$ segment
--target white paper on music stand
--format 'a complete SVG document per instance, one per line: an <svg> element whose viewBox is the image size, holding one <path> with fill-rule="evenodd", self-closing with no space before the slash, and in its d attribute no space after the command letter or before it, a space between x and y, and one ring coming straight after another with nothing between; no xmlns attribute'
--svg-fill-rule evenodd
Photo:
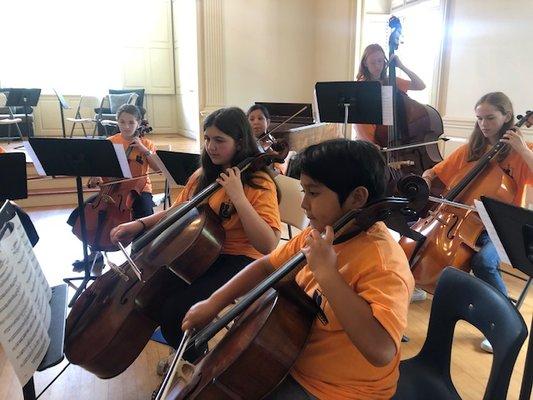
<svg viewBox="0 0 533 400"><path fill-rule="evenodd" d="M50 342L48 332L51 316L50 300L52 293L33 251L31 244L17 214L10 220L2 225L7 227L0 241L0 342L21 384L25 385L37 369L48 349Z"/></svg>
<svg viewBox="0 0 533 400"><path fill-rule="evenodd" d="M117 144L113 143L113 146L118 160L121 168L122 173L124 178L132 178L132 176L131 172L125 152L124 148L122 144Z"/></svg>
<svg viewBox="0 0 533 400"><path fill-rule="evenodd" d="M163 174L168 182L170 187L176 188L182 186L177 184L165 165L157 154L158 153L156 153L152 155L152 160L155 162L159 169Z"/></svg>
<svg viewBox="0 0 533 400"><path fill-rule="evenodd" d="M494 226L487 211L486 210L483 203L478 200L474 200L474 204L479 215L486 229L488 234L496 249L501 261L509 265L512 265L510 260L506 252L504 247L501 242Z"/></svg>
<svg viewBox="0 0 533 400"><path fill-rule="evenodd" d="M39 160L34 150L29 141L24 141L23 143L25 150L31 159L38 174L42 176L46 176L46 173Z"/></svg>
<svg viewBox="0 0 533 400"><path fill-rule="evenodd" d="M391 126L394 124L393 117L393 95L392 86L381 86L382 111L382 125Z"/></svg>

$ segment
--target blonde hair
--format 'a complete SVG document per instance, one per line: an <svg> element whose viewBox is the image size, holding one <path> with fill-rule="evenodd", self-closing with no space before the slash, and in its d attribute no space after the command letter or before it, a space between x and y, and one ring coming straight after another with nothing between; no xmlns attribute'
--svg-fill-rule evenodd
<svg viewBox="0 0 533 400"><path fill-rule="evenodd" d="M512 104L509 98L502 92L490 92L481 97L476 103L475 108L482 104L487 104L491 105L504 115L509 115L510 117L509 121L503 124L498 134L498 139L502 137L504 133L514 125L514 113ZM467 161L476 161L484 154L486 146L490 143L488 140L483 134L477 122L469 139L468 148L468 156ZM511 149L508 145L498 153L497 160L499 162L503 160L508 155Z"/></svg>
<svg viewBox="0 0 533 400"><path fill-rule="evenodd" d="M385 64L383 69L380 75L380 81L385 84L387 80L387 70L388 60L386 56L385 52L382 47L378 44L369 44L365 49L363 53L356 78L358 80L371 81L372 77L365 63L368 57L373 53L377 52L381 52L385 60Z"/></svg>

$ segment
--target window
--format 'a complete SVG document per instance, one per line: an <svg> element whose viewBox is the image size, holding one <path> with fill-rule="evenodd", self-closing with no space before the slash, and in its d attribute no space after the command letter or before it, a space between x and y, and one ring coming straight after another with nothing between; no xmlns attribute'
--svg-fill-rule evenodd
<svg viewBox="0 0 533 400"><path fill-rule="evenodd" d="M438 64L440 60L441 45L443 36L443 4L446 0L427 0L411 1L393 1L393 9L392 14L398 17L402 24L402 37L397 53L403 64L418 75L426 85L426 89L422 91L410 91L408 96L422 103L435 105L436 99L435 95L438 76ZM366 14L365 19L364 41L362 49L371 43L379 43L388 55L388 36L390 32L388 25L389 15L379 14ZM406 78L405 74L397 69L397 76Z"/></svg>
<svg viewBox="0 0 533 400"><path fill-rule="evenodd" d="M6 11L0 29L5 51L0 66L0 82L3 87L35 87L42 88L44 93L52 93L52 87L66 94L97 94L106 93L108 88L121 88L123 80L123 67L120 55L122 41L129 30L141 23L140 17L133 7L127 5L127 0L48 0L20 0L7 2L2 7L2 11Z"/></svg>

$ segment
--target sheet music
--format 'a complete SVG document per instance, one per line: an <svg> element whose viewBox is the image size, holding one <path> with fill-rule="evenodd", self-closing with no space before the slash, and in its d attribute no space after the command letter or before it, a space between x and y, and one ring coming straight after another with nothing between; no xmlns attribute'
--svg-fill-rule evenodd
<svg viewBox="0 0 533 400"><path fill-rule="evenodd" d="M121 144L117 144L113 143L113 146L119 162L121 169L124 178L132 178L132 176L131 172L125 152L124 148Z"/></svg>
<svg viewBox="0 0 533 400"><path fill-rule="evenodd" d="M169 184L169 186L173 188L179 187L181 186L177 184L172 176L166 167L163 162L157 154L157 153L152 154L152 159L156 164L161 172L162 172Z"/></svg>
<svg viewBox="0 0 533 400"><path fill-rule="evenodd" d="M382 125L392 126L394 122L393 119L393 95L392 86L381 86L382 110Z"/></svg>
<svg viewBox="0 0 533 400"><path fill-rule="evenodd" d="M25 150L29 156L32 161L37 172L40 176L46 176L46 173L39 160L34 150L29 141L25 140L27 141L23 141L23 143Z"/></svg>
<svg viewBox="0 0 533 400"><path fill-rule="evenodd" d="M481 219L486 229L488 234L496 249L501 261L509 265L513 265L512 264L506 252L504 247L501 242L494 226L491 220L489 215L486 210L484 204L479 200L475 199L474 204Z"/></svg>
<svg viewBox="0 0 533 400"><path fill-rule="evenodd" d="M48 332L51 316L50 301L52 293L38 262L18 216L16 213L12 220L0 222L0 342L21 384L25 385L37 369L45 355L50 343Z"/></svg>

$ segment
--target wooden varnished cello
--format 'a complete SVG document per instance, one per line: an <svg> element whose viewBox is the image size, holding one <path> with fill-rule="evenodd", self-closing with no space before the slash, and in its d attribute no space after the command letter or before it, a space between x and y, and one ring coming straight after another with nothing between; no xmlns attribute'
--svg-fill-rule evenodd
<svg viewBox="0 0 533 400"><path fill-rule="evenodd" d="M190 284L205 272L217 258L222 247L225 233L218 217L207 204L202 204L209 196L221 188L219 182L214 182L195 195L189 202L170 210L163 219L132 244L132 260L103 274L79 297L67 319L65 346L65 353L69 361L80 366L101 378L111 378L125 370L141 352L158 324L151 316L151 311L159 304L154 304L173 282L170 271ZM242 171L246 169L254 170L284 159L288 148L275 146L281 153L271 152L247 159L236 166Z"/></svg>
<svg viewBox="0 0 533 400"><path fill-rule="evenodd" d="M133 179L128 179L116 181L110 181L110 179L104 178L104 183L100 185L100 190L98 194L87 202L84 208L86 225L87 243L93 251L115 251L119 250L117 246L110 241L110 231L115 227L123 223L133 221L132 206L135 198L141 195L142 189L146 186L147 176L140 176ZM146 120L142 120L134 136L141 138L152 129ZM81 223L81 219L79 217L71 231L82 241ZM126 151L126 158L128 159L134 147L129 146Z"/></svg>
<svg viewBox="0 0 533 400"><path fill-rule="evenodd" d="M205 343L232 320L237 319L223 339L195 366L192 374L186 379L173 377L175 367L179 362L179 355L188 344L187 338L180 347L156 399L261 399L275 388L285 377L296 360L306 341L316 316L324 322L324 314L314 302L293 280L280 282L285 277L294 274L305 261L303 253L299 252L246 295L240 299L230 311L195 335L189 342L199 345ZM412 201L402 198L386 198L367 205L364 209L350 211L334 224L333 229L336 233L349 222L355 222L354 230L344 234L353 237L367 229L378 221L387 219L395 214L405 215Z"/></svg>
<svg viewBox="0 0 533 400"><path fill-rule="evenodd" d="M500 168L494 160L496 156L508 146L500 140L473 165L467 165L458 171L455 178L446 189L444 199L449 202L457 202L468 206L463 208L448 204L440 204L430 212L428 216L416 222L411 228L423 235L425 239L418 241L405 237L400 238L400 244L408 257L417 286L433 294L438 279L443 269L447 266L453 266L468 272L470 271L470 260L477 250L476 243L479 236L485 228L479 216L473 207L474 199L479 199L481 195L497 198L501 201L511 203L515 196L517 188L512 178ZM533 112L529 112L516 123L515 127L520 127L532 116Z"/></svg>

